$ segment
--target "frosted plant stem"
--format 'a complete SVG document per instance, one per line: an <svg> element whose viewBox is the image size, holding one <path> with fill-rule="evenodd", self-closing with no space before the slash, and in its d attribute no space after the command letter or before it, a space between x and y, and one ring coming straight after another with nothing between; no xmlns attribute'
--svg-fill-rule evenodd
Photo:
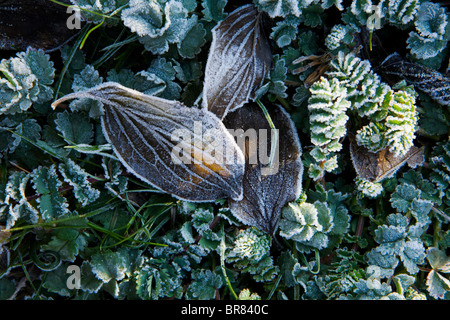
<svg viewBox="0 0 450 320"><path fill-rule="evenodd" d="M278 132L266 108L262 102L258 99L256 99L257 104L259 105L265 116L268 122L271 129L272 129L271 142L271 149L269 161L268 167L272 167L275 156L277 143L278 139Z"/></svg>

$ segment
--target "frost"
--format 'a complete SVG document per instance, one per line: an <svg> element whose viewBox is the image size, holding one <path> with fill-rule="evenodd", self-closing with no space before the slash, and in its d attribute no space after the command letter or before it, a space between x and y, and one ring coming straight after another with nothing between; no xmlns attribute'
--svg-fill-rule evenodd
<svg viewBox="0 0 450 320"><path fill-rule="evenodd" d="M438 299L442 299L446 293L450 290L450 280L441 273L447 274L450 273L450 260L445 253L445 252L434 247L427 248L427 259L432 267L432 271L428 274L426 283L428 291L434 298Z"/></svg>

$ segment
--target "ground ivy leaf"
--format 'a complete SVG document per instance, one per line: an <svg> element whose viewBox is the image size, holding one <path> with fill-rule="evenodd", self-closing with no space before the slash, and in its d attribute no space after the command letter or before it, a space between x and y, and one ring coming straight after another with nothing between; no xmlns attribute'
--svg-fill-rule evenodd
<svg viewBox="0 0 450 320"><path fill-rule="evenodd" d="M127 266L126 261L122 255L118 252L114 252L109 250L102 253L94 254L91 259L90 263L92 267L92 271L96 276L99 279L106 283L112 280L121 281L125 276L129 266Z"/></svg>
<svg viewBox="0 0 450 320"><path fill-rule="evenodd" d="M443 299L446 294L446 293L450 291L450 281L438 272L434 270L433 270L428 274L426 282L427 288L431 296L435 298L436 299Z"/></svg>
<svg viewBox="0 0 450 320"><path fill-rule="evenodd" d="M58 229L54 231L51 240L46 244L42 246L43 249L50 250L58 252L62 260L73 262L76 258L81 250L87 245L87 241L84 235L79 232L79 230L70 228L64 228L62 229Z"/></svg>
<svg viewBox="0 0 450 320"><path fill-rule="evenodd" d="M82 113L75 112L71 113L65 111L59 113L54 121L56 125L56 130L60 132L65 140L70 144L90 144L93 140L94 133L93 130L93 125L90 123L88 118Z"/></svg>
<svg viewBox="0 0 450 320"><path fill-rule="evenodd" d="M184 37L182 41L177 44L178 51L183 58L187 58L192 59L201 51L201 47L205 44L206 40L205 36L207 32L206 31L202 24L197 22L197 20L193 20L192 25L186 32Z"/></svg>
<svg viewBox="0 0 450 320"><path fill-rule="evenodd" d="M416 274L419 270L418 265L423 264L424 260L426 256L424 247L422 242L414 240L412 241L406 241L403 247L403 250L401 250L399 255L407 271L411 274Z"/></svg>
<svg viewBox="0 0 450 320"><path fill-rule="evenodd" d="M81 290L91 293L96 293L101 288L103 284L102 280L98 279L93 271L92 266L88 261L83 261L82 265L81 266Z"/></svg>
<svg viewBox="0 0 450 320"><path fill-rule="evenodd" d="M57 293L61 296L66 297L70 297L74 292L67 287L67 279L69 275L66 273L69 263L63 262L58 268L52 271L46 273L45 281L43 283L43 287L44 287L51 292Z"/></svg>

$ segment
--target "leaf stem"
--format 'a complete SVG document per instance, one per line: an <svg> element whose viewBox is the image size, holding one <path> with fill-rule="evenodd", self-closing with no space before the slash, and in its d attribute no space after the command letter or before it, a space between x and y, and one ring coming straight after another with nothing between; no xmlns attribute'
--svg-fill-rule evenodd
<svg viewBox="0 0 450 320"><path fill-rule="evenodd" d="M263 112L267 120L272 132L271 137L271 149L268 167L272 167L276 153L277 146L278 142L278 137L279 133L274 124L272 120L268 111L262 102L258 99L255 100Z"/></svg>

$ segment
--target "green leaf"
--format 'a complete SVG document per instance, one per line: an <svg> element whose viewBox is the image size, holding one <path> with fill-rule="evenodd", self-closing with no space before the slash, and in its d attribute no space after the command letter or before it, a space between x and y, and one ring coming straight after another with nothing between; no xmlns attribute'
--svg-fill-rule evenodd
<svg viewBox="0 0 450 320"><path fill-rule="evenodd" d="M52 292L56 293L61 296L65 297L69 297L74 294L74 290L69 289L67 285L67 281L70 274L66 273L69 263L63 262L58 268L52 271L47 272L46 275L45 281L42 282L43 287Z"/></svg>
<svg viewBox="0 0 450 320"><path fill-rule="evenodd" d="M407 271L411 274L415 274L420 271L417 265L423 264L424 260L426 256L424 247L422 242L414 240L415 241L406 241L404 245L402 250L399 255Z"/></svg>
<svg viewBox="0 0 450 320"><path fill-rule="evenodd" d="M291 239L297 242L296 245L301 252L308 252L313 248L320 250L328 246L328 237L327 235L333 227L333 217L327 203L317 201L313 204L304 202L299 204L294 204L290 203L287 207L283 208L282 217L279 224L280 230L280 235L287 239Z"/></svg>
<svg viewBox="0 0 450 320"><path fill-rule="evenodd" d="M102 83L103 79L99 74L99 72L91 65L87 65L80 73L75 75L72 85L72 90L75 92L83 91L87 89L91 88ZM103 109L100 101L85 98L81 98L70 102L69 106L72 111L88 111L91 118L97 118L103 115Z"/></svg>
<svg viewBox="0 0 450 320"><path fill-rule="evenodd" d="M428 274L426 282L427 288L431 296L435 298L436 299L443 299L446 294L450 291L450 280L445 277L438 272L434 270L433 270Z"/></svg>
<svg viewBox="0 0 450 320"><path fill-rule="evenodd" d="M286 18L289 15L293 15L299 17L301 13L299 6L299 0L278 0L270 1L256 0L255 3L260 9L268 13L271 18L280 17Z"/></svg>
<svg viewBox="0 0 450 320"><path fill-rule="evenodd" d="M410 209L411 203L415 198L419 198L421 193L419 189L418 191L413 185L402 183L397 186L394 193L392 195L390 201L393 208L397 209L398 212L405 213Z"/></svg>
<svg viewBox="0 0 450 320"><path fill-rule="evenodd" d="M93 140L94 133L93 130L93 125L89 121L88 117L84 113L76 112L70 112L65 111L60 113L59 113L54 121L56 125L56 130L60 132L65 140L71 145L86 144L90 144Z"/></svg>
<svg viewBox="0 0 450 320"><path fill-rule="evenodd" d="M0 300L6 300L11 297L14 293L16 288L16 285L13 280L12 280L5 278L1 278L0 281Z"/></svg>
<svg viewBox="0 0 450 320"><path fill-rule="evenodd" d="M184 58L192 59L201 51L201 47L206 43L206 37L205 39L207 33L205 29L201 23L197 23L197 19L188 20L192 26L187 28L184 36L182 41L177 44L179 54Z"/></svg>
<svg viewBox="0 0 450 320"><path fill-rule="evenodd" d="M227 0L202 0L201 4L204 9L202 11L205 20L209 22L212 21L218 22L222 20L226 17L226 14L224 13L224 9L227 3Z"/></svg>
<svg viewBox="0 0 450 320"><path fill-rule="evenodd" d="M43 249L50 250L57 252L60 256L62 260L73 262L79 254L80 251L84 249L87 245L87 239L79 230L70 228L66 228L62 229L54 230L51 240L46 244L42 246Z"/></svg>
<svg viewBox="0 0 450 320"><path fill-rule="evenodd" d="M96 277L96 275L93 271L92 266L89 262L85 260L83 262L81 266L81 277L80 282L81 290L90 293L95 293L99 291L103 284L103 281Z"/></svg>
<svg viewBox="0 0 450 320"><path fill-rule="evenodd" d="M96 277L106 283L112 280L120 281L120 280L124 279L129 269L129 267L125 258L120 252L115 252L108 250L103 253L99 253L92 255L90 262L92 268L92 272L96 275Z"/></svg>

